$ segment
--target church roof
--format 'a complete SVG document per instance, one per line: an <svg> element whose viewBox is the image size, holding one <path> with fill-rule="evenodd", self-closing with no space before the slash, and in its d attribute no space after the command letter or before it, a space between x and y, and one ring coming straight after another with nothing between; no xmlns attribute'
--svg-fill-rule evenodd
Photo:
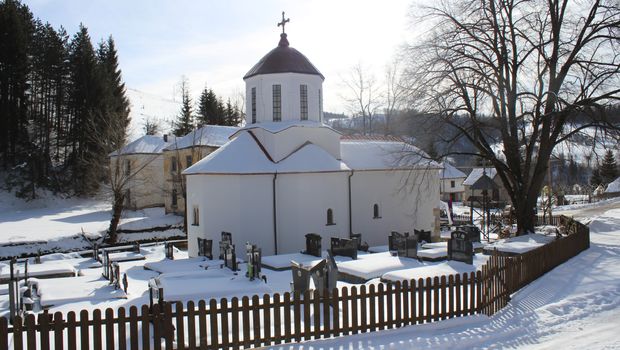
<svg viewBox="0 0 620 350"><path fill-rule="evenodd" d="M183 149L194 146L203 146L220 147L229 141L229 137L239 129L238 127L211 125L206 125L183 136L179 138L173 143L168 146L165 150Z"/></svg>
<svg viewBox="0 0 620 350"><path fill-rule="evenodd" d="M324 79L324 77L312 63L301 53L295 49L289 46L286 33L282 33L280 41L277 47L272 50L268 53L255 65L246 74L243 79L246 79L257 75L277 73L297 73L317 75Z"/></svg>
<svg viewBox="0 0 620 350"><path fill-rule="evenodd" d="M230 136L232 137L237 134L241 131L246 130L256 129L260 128L274 134L278 133L293 127L321 128L326 128L338 133L339 132L327 125L316 121L282 121L278 122L265 122L261 123L249 124L244 127Z"/></svg>
<svg viewBox="0 0 620 350"><path fill-rule="evenodd" d="M358 170L376 170L426 168L440 168L440 165L429 159L427 155L422 151L414 146L403 142L358 140L357 141L341 140L341 158L351 169Z"/></svg>
<svg viewBox="0 0 620 350"><path fill-rule="evenodd" d="M241 133L237 137L184 171L184 175L201 174L261 174L311 172L327 172L348 171L349 169L344 163L336 159L320 147L308 142L280 161L275 163L262 147L257 139L252 136L251 131Z"/></svg>
<svg viewBox="0 0 620 350"><path fill-rule="evenodd" d="M120 154L158 154L162 153L163 149L174 143L175 137L170 135L167 136L167 141L164 140L164 136L156 135L145 135L128 144L120 150ZM108 156L115 156L119 154L119 150L112 152Z"/></svg>

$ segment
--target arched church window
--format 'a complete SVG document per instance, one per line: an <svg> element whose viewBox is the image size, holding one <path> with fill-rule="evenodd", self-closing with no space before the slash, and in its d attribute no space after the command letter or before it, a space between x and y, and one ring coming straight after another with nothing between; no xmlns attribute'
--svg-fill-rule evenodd
<svg viewBox="0 0 620 350"><path fill-rule="evenodd" d="M276 122L281 121L281 85L277 84L272 86L273 106L273 121Z"/></svg>
<svg viewBox="0 0 620 350"><path fill-rule="evenodd" d="M335 225L334 220L333 214L333 210L330 208L328 209L327 210L327 225Z"/></svg>
<svg viewBox="0 0 620 350"><path fill-rule="evenodd" d="M251 90L251 110L252 124L256 123L256 87L253 87Z"/></svg>
<svg viewBox="0 0 620 350"><path fill-rule="evenodd" d="M373 218L376 219L381 218L379 209L379 205L378 204L374 204L373 207Z"/></svg>
<svg viewBox="0 0 620 350"><path fill-rule="evenodd" d="M300 86L300 119L303 120L308 120L308 102L307 85L303 84L301 85Z"/></svg>

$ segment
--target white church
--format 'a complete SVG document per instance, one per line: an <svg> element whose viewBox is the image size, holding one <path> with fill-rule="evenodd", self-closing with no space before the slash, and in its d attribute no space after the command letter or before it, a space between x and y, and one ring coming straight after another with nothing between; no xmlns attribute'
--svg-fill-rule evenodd
<svg viewBox="0 0 620 350"><path fill-rule="evenodd" d="M348 238L352 234L362 233L362 239L371 245L387 245L390 231L411 232L415 229L433 231L433 240L438 240L439 230L434 209L439 206L439 165L421 158L417 148L394 139L379 137L346 137L323 123L322 96L324 76L303 54L291 47L283 30L278 46L262 58L243 78L246 85L246 126L230 136L230 141L183 172L187 181L187 214L189 255L198 256L197 238L213 239L213 246L217 247L223 231L230 232L239 255L247 241L259 245L264 255L282 254L302 251L305 247L305 234L318 233L323 237L323 249L329 248L330 237Z"/></svg>

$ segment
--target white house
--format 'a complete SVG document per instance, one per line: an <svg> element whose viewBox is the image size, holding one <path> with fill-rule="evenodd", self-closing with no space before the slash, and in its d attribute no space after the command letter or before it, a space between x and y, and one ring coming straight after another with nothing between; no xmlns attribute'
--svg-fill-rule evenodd
<svg viewBox="0 0 620 350"><path fill-rule="evenodd" d="M441 164L443 168L440 173L441 184L440 189L441 196L441 200L446 201L450 200L459 202L463 201L463 196L465 189L463 183L467 176L467 175L449 163L448 162L444 162Z"/></svg>
<svg viewBox="0 0 620 350"><path fill-rule="evenodd" d="M323 247L329 247L329 237L349 237L351 233L362 233L362 239L373 245L386 245L390 231L411 232L415 229L431 230L438 235L433 209L439 204L439 165L417 156L419 150L407 144L389 139L381 140L347 139L323 123L322 98L323 76L304 55L289 46L287 36L283 32L278 46L261 59L244 77L246 85L246 126L232 135L229 142L184 171L187 184L187 211L189 250L190 257L198 255L197 237L212 239L216 247L222 231L230 232L238 249L248 242L259 244L265 255L298 252L305 247L305 233L319 233L323 238ZM401 158L403 152L411 156Z"/></svg>

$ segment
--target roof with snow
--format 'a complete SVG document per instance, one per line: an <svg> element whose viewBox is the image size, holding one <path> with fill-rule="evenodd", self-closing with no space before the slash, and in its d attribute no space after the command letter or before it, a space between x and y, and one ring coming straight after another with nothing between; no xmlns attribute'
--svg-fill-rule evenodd
<svg viewBox="0 0 620 350"><path fill-rule="evenodd" d="M444 162L442 163L441 163L443 170L440 174L440 178L443 179L467 178L467 175L449 163L448 162Z"/></svg>
<svg viewBox="0 0 620 350"><path fill-rule="evenodd" d="M256 75L279 73L297 73L317 75L324 79L324 77L312 63L301 53L295 49L289 46L286 33L282 33L278 46L265 55L260 61L247 72L243 79L246 79Z"/></svg>
<svg viewBox="0 0 620 350"><path fill-rule="evenodd" d="M617 179L612 182L607 186L606 193L615 193L620 192L620 177L617 178Z"/></svg>
<svg viewBox="0 0 620 350"><path fill-rule="evenodd" d="M320 122L307 120L308 121L288 121L272 122L268 122L249 124L233 133L231 137L235 135L244 130L261 129L265 130L271 133L275 134L294 127L317 128L326 128L339 133L339 132L332 128Z"/></svg>
<svg viewBox="0 0 620 350"><path fill-rule="evenodd" d="M407 143L390 141L352 140L341 140L341 158L351 169L358 170L377 170L394 169L431 168L439 168L438 164L428 158L428 155L416 147Z"/></svg>
<svg viewBox="0 0 620 350"><path fill-rule="evenodd" d="M165 149L166 150L182 149L194 146L203 146L220 147L230 140L228 138L240 129L238 127L211 125L207 125L193 131L182 137L178 138L175 142Z"/></svg>
<svg viewBox="0 0 620 350"><path fill-rule="evenodd" d="M485 174L492 179L496 176L497 172L495 168L474 168L463 182L463 185L467 186L471 186L482 177L483 173L487 173Z"/></svg>
<svg viewBox="0 0 620 350"><path fill-rule="evenodd" d="M174 141L176 137L169 135L167 137L168 142L164 140L164 136L158 135L145 135L128 144L120 150L120 154L160 154L167 147L171 145ZM110 153L109 156L115 156L119 154L119 150Z"/></svg>
<svg viewBox="0 0 620 350"><path fill-rule="evenodd" d="M184 171L184 175L199 174L265 174L307 172L330 172L345 171L350 170L344 163L336 159L320 147L308 142L280 161L275 163L257 141L249 132L245 132Z"/></svg>

